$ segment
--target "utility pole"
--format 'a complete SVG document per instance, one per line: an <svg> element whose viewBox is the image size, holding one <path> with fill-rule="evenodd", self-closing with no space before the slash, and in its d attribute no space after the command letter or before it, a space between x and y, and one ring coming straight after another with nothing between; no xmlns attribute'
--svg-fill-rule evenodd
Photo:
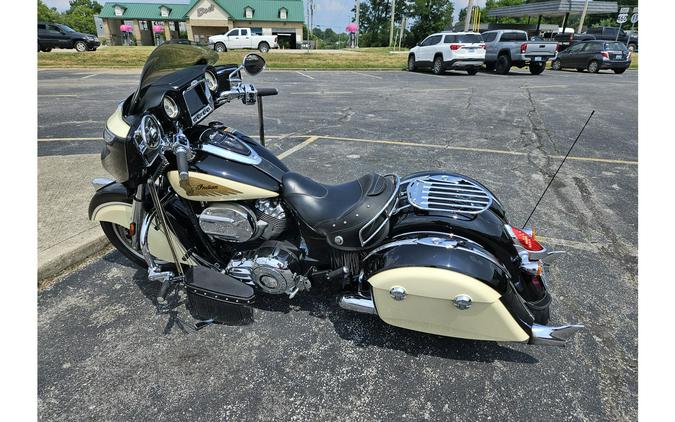
<svg viewBox="0 0 675 422"><path fill-rule="evenodd" d="M393 44L394 26L395 6L395 0L391 0L392 4L391 14L390 31L389 43L389 47L391 47L395 44Z"/></svg>
<svg viewBox="0 0 675 422"><path fill-rule="evenodd" d="M469 0L468 3L466 10L465 22L464 29L465 32L469 31L472 13L473 5L473 0Z"/></svg>
<svg viewBox="0 0 675 422"><path fill-rule="evenodd" d="M583 24L586 16L587 10L589 4L589 0L586 0L584 6L580 19L579 25L578 28L577 33L581 33L582 31Z"/></svg>
<svg viewBox="0 0 675 422"><path fill-rule="evenodd" d="M355 48L358 48L358 44L360 29L360 23L359 19L360 15L360 0L355 0L356 6L356 18L355 22L357 26L357 29L355 35Z"/></svg>
<svg viewBox="0 0 675 422"><path fill-rule="evenodd" d="M404 29L407 20L405 16L402 16L401 19L401 23L399 37L398 44L398 48L400 51L401 46L402 38L404 34Z"/></svg>

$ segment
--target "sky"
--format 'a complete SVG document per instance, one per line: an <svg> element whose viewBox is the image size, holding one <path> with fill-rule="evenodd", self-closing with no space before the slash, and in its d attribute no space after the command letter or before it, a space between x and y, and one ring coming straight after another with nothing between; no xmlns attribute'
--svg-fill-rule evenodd
<svg viewBox="0 0 675 422"><path fill-rule="evenodd" d="M315 25L323 29L330 27L337 32L344 32L347 24L351 22L352 16L351 10L355 4L355 0L315 0L315 14L314 21ZM50 7L55 7L61 11L66 10L69 5L69 0L42 0ZM455 8L454 20L456 21L460 10L467 6L468 0L454 0ZM190 0L135 0L139 2L166 3L188 3ZM474 5L485 6L485 0L475 0ZM106 1L99 0L100 4ZM127 2L133 2L133 0L127 0Z"/></svg>

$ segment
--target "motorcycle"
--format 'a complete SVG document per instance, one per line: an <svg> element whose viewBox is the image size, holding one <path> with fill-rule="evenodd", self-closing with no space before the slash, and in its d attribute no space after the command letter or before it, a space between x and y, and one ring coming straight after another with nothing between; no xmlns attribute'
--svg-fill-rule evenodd
<svg viewBox="0 0 675 422"><path fill-rule="evenodd" d="M155 49L144 66L137 90L122 102L105 123L102 165L115 179L95 178L96 191L89 205L89 219L99 222L109 241L127 258L148 270L148 281L160 282L157 304L166 304L170 291L186 295L188 308L201 327L214 322L229 322L246 314L258 295L277 295L290 300L317 285L338 286L337 304L346 310L375 315L388 324L426 333L469 339L563 346L580 329L580 325L548 326L550 301L545 268L557 254L540 244L533 229L518 229L508 223L503 204L487 187L472 178L452 172L424 171L404 176L369 174L339 185L325 185L291 170L264 146L262 97L278 94L275 88L258 88L242 81L242 72L257 76L266 66L262 56L248 53L241 65L216 65L217 53L195 45L165 44ZM258 105L260 142L218 121L202 123L217 107L240 100L245 105Z"/></svg>

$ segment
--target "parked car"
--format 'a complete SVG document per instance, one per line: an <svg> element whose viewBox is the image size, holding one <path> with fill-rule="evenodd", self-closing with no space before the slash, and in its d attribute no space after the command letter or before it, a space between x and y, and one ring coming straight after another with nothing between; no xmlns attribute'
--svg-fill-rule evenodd
<svg viewBox="0 0 675 422"><path fill-rule="evenodd" d="M81 33L76 31L64 24L52 23L38 22L38 51L49 52L54 48L71 49L75 48L78 52L95 51L100 45L100 40L94 35Z"/></svg>
<svg viewBox="0 0 675 422"><path fill-rule="evenodd" d="M586 34L594 35L597 40L618 41L626 45L629 51L633 52L638 50L638 36L634 34L629 35L622 29L614 27L596 27L587 29ZM618 33L618 40L617 37L617 31Z"/></svg>
<svg viewBox="0 0 675 422"><path fill-rule="evenodd" d="M212 36L208 38L208 44L218 52L224 52L233 49L257 49L261 52L265 53L271 48L278 48L278 37L273 35L259 35L252 32L250 28L235 28L224 34Z"/></svg>
<svg viewBox="0 0 675 422"><path fill-rule="evenodd" d="M557 44L557 52L563 51L570 46L578 42L590 40L594 40L597 38L593 35L589 34L577 33L579 34L571 33L560 33L555 35L553 39Z"/></svg>
<svg viewBox="0 0 675 422"><path fill-rule="evenodd" d="M585 69L592 73L596 73L603 69L611 69L618 74L624 73L631 63L630 52L622 42L592 40L590 41L583 41L575 44L558 54L557 58L552 63L552 70L560 70L566 68L574 68L581 72Z"/></svg>
<svg viewBox="0 0 675 422"><path fill-rule="evenodd" d="M527 66L531 74L536 75L541 74L544 70L548 59L552 59L556 53L557 43L553 41L528 41L528 37L526 31L516 30L496 30L492 31L486 31L482 35L486 45L485 61L485 65L488 70L495 70L500 74L508 74L512 66L520 68Z"/></svg>
<svg viewBox="0 0 675 422"><path fill-rule="evenodd" d="M408 62L408 71L415 71L422 68L430 68L434 74L440 74L447 70L466 70L469 75L475 75L483 63L485 56L485 45L480 34L471 32L443 32L430 35L409 51Z"/></svg>

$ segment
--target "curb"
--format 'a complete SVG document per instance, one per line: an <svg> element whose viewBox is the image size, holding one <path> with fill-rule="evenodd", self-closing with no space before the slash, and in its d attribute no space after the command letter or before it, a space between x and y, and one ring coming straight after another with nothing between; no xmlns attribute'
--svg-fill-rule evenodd
<svg viewBox="0 0 675 422"><path fill-rule="evenodd" d="M78 238L73 241L65 241L45 251L38 252L38 269L37 273L38 287L40 288L50 280L62 274L65 270L82 262L94 255L109 247L111 244L98 226L88 230L84 234L85 240ZM58 247L58 251L51 251L50 249L54 249Z"/></svg>

